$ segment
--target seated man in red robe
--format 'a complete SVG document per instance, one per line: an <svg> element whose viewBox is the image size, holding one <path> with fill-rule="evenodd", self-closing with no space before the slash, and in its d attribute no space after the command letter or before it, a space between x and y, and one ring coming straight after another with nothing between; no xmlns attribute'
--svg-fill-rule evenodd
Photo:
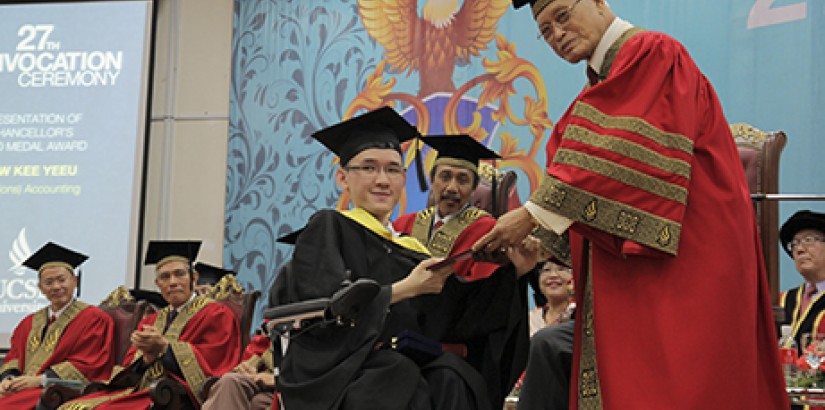
<svg viewBox="0 0 825 410"><path fill-rule="evenodd" d="M24 266L38 271L38 287L48 300L49 305L28 316L15 328L11 340L11 348L0 371L0 409L34 409L39 400L43 385L50 380L76 381L82 384L108 378L112 365L112 354L111 345L113 324L111 318L99 309L77 300L73 297L79 280L74 274L74 269L86 260L86 256L51 242L45 245L23 262Z"/></svg>
<svg viewBox="0 0 825 410"><path fill-rule="evenodd" d="M393 224L396 230L412 236L427 246L432 255L446 257L467 250L494 226L496 221L488 212L470 205L470 199L479 182L478 168L479 160L501 158L498 154L466 135L421 137L423 141L438 151L438 155L430 172L431 187L430 196L435 204L421 211L404 215L396 219ZM474 280L489 277L500 265L487 262L477 262L469 259L455 263L453 271L456 276L468 280Z"/></svg>
<svg viewBox="0 0 825 410"><path fill-rule="evenodd" d="M151 241L147 250L145 264L156 264L155 281L163 298L169 303L167 307L141 321L131 337L132 346L127 353L123 369L118 369L109 384L110 389L89 395L65 404L60 409L149 409L152 403L148 389L151 383L165 376L175 378L184 383L191 392L198 392L205 378L227 372L239 361L241 340L238 321L233 313L226 307L207 297L198 295L193 289L199 275L190 265L196 256L201 242L183 241ZM124 379L135 383L123 383Z"/></svg>

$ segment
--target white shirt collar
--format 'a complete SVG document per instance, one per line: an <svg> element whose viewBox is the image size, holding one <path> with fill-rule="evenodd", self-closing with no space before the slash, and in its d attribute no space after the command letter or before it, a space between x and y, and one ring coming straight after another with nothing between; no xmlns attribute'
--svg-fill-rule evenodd
<svg viewBox="0 0 825 410"><path fill-rule="evenodd" d="M820 281L812 284L818 289L814 295L815 296L819 294L824 288L825 290L825 281Z"/></svg>
<svg viewBox="0 0 825 410"><path fill-rule="evenodd" d="M395 238L400 237L400 234L395 230L393 224L388 221L384 226L392 235Z"/></svg>
<svg viewBox="0 0 825 410"><path fill-rule="evenodd" d="M436 206L433 216L433 226L437 221L442 221L442 223L445 223L466 209L470 207L469 201L464 207L453 213L442 217L439 214L438 209Z"/></svg>
<svg viewBox="0 0 825 410"><path fill-rule="evenodd" d="M189 299L183 304L177 308L173 308L170 304L169 309L170 307L170 312L173 310L178 312L179 314L182 309L199 295L196 291L193 291L193 292Z"/></svg>
<svg viewBox="0 0 825 410"><path fill-rule="evenodd" d="M588 66L594 70L597 74L601 74L600 70L604 61L606 54L610 47L623 33L634 26L630 23L620 18L616 17L606 30L591 57L587 62Z"/></svg>
<svg viewBox="0 0 825 410"><path fill-rule="evenodd" d="M73 297L70 301L59 310L55 312L54 310L53 312L51 305L48 308L48 310L49 316L54 315L56 320L75 300Z"/></svg>

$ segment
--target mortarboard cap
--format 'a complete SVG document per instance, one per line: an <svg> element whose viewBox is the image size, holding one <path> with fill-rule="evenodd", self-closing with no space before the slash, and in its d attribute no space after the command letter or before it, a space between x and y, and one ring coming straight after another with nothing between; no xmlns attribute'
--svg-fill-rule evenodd
<svg viewBox="0 0 825 410"><path fill-rule="evenodd" d="M439 165L444 164L457 166L469 169L476 173L478 172L478 164L480 159L497 159L501 158L497 153L491 150L468 135L462 134L458 135L447 135L422 137L423 141L439 152L434 165Z"/></svg>
<svg viewBox="0 0 825 410"><path fill-rule="evenodd" d="M128 292L137 300L144 300L150 303L156 307L161 308L165 307L169 304L162 296L159 292L155 291L139 289L132 289Z"/></svg>
<svg viewBox="0 0 825 410"><path fill-rule="evenodd" d="M383 107L318 131L313 134L315 138L338 156L343 167L356 155L367 148L389 148L401 152L400 144L410 139L420 136L416 128L408 122L391 108Z"/></svg>
<svg viewBox="0 0 825 410"><path fill-rule="evenodd" d="M70 272L74 273L74 269L88 259L88 256L79 253L52 242L48 242L21 264L38 272L50 267L59 266L67 268Z"/></svg>
<svg viewBox="0 0 825 410"><path fill-rule="evenodd" d="M514 9L518 9L528 4L531 6L532 12L534 17L536 16L546 7L554 0L513 0Z"/></svg>
<svg viewBox="0 0 825 410"><path fill-rule="evenodd" d="M200 285L204 284L213 285L217 283L224 275L229 274L235 275L234 271L229 270L209 264L199 262L194 265L194 270L198 272L198 284Z"/></svg>
<svg viewBox="0 0 825 410"><path fill-rule="evenodd" d="M172 261L181 261L190 263L196 259L199 249L201 245L201 241L163 241L157 240L149 242L144 263L146 265L155 264L159 266Z"/></svg>

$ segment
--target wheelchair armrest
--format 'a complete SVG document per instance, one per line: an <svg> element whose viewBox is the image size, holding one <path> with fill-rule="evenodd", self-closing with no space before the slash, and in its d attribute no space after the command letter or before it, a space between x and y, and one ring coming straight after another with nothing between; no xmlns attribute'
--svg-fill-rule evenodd
<svg viewBox="0 0 825 410"><path fill-rule="evenodd" d="M330 298L329 307L331 315L337 319L346 320L356 320L365 305L372 301L380 290L380 285L372 279L360 278L350 285L343 288L338 291Z"/></svg>
<svg viewBox="0 0 825 410"><path fill-rule="evenodd" d="M329 305L331 299L327 298L315 299L292 303L271 308L264 311L264 318L270 320L270 325L273 322L280 323L313 318L318 317L323 317L324 312Z"/></svg>

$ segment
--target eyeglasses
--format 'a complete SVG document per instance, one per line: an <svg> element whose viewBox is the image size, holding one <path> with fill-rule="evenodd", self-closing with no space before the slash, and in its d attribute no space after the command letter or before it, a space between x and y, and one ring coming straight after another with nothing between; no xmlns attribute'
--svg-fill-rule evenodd
<svg viewBox="0 0 825 410"><path fill-rule="evenodd" d="M370 164L366 164L364 165L349 165L344 167L345 170L352 171L359 171L362 175L370 178L375 177L379 174L379 170L383 170L387 177L394 180L402 179L406 172L404 167L397 165L388 165L381 167Z"/></svg>
<svg viewBox="0 0 825 410"><path fill-rule="evenodd" d="M156 276L157 279L162 282L168 282L173 277L178 279L182 279L190 273L184 269L176 269L176 270L160 272Z"/></svg>
<svg viewBox="0 0 825 410"><path fill-rule="evenodd" d="M548 42L551 40L555 31L554 28L563 29L570 20L574 9L582 0L577 0L569 6L561 9L552 17L551 23L542 25L536 39L543 39Z"/></svg>
<svg viewBox="0 0 825 410"><path fill-rule="evenodd" d="M801 238L796 238L788 243L786 248L788 252L793 252L797 245L803 245L806 249L812 246L818 242L825 242L825 238L818 236L809 235Z"/></svg>

